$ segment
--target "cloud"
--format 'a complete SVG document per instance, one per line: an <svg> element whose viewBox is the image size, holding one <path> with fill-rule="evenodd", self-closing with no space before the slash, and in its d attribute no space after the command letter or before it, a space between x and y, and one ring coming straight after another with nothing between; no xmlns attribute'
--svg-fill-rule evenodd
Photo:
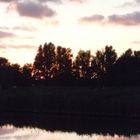
<svg viewBox="0 0 140 140"><path fill-rule="evenodd" d="M125 8L123 7L135 7L140 6L140 0L132 0L134 1L126 2L119 7Z"/></svg>
<svg viewBox="0 0 140 140"><path fill-rule="evenodd" d="M133 26L140 25L140 11L135 11L131 13L121 14L114 14L107 16L109 17L104 17L104 16L99 14L88 16L81 17L79 20L80 23L87 23L91 24L96 23L111 24L116 25L131 26Z"/></svg>
<svg viewBox="0 0 140 140"><path fill-rule="evenodd" d="M104 16L102 15L97 14L95 15L89 16L85 16L79 19L80 22L83 23L87 23L100 22L104 20Z"/></svg>
<svg viewBox="0 0 140 140"><path fill-rule="evenodd" d="M59 21L57 20L53 20L51 21L49 20L45 22L45 25L50 25L54 26L55 25L59 25Z"/></svg>
<svg viewBox="0 0 140 140"><path fill-rule="evenodd" d="M0 128L0 138L3 138L1 137L9 134L14 134L12 133L16 132L17 129L15 128L10 128L2 127L4 128Z"/></svg>
<svg viewBox="0 0 140 140"><path fill-rule="evenodd" d="M133 41L132 44L138 44L139 46L140 42L140 41Z"/></svg>
<svg viewBox="0 0 140 140"><path fill-rule="evenodd" d="M56 13L55 11L54 11L46 5L42 5L41 3L37 3L29 1L28 2L24 2L20 3L17 4L17 10L21 17L22 16L37 18L50 17L51 17L57 14Z"/></svg>
<svg viewBox="0 0 140 140"><path fill-rule="evenodd" d="M72 2L83 3L83 0L70 0L70 2Z"/></svg>
<svg viewBox="0 0 140 140"><path fill-rule="evenodd" d="M29 1L21 1L23 2L17 1L12 3L11 2L7 8L7 12L8 10L9 12L14 10L18 12L20 16L28 17L37 18L41 18L39 19L46 17L52 17L56 15L56 11L55 11L49 7L47 6L49 5L44 5L43 3L35 1L27 0ZM45 0L41 0L43 1Z"/></svg>
<svg viewBox="0 0 140 140"><path fill-rule="evenodd" d="M62 0L37 0L40 2L49 2L62 3ZM83 3L85 1L83 0L68 0L71 2Z"/></svg>
<svg viewBox="0 0 140 140"><path fill-rule="evenodd" d="M17 36L13 33L9 32L8 32L0 31L0 38L9 38Z"/></svg>
<svg viewBox="0 0 140 140"><path fill-rule="evenodd" d="M140 0L135 0L137 4L138 2L140 5Z"/></svg>
<svg viewBox="0 0 140 140"><path fill-rule="evenodd" d="M114 24L125 25L129 26L134 25L139 25L140 23L140 11L136 11L134 12L121 15L115 14L108 16L108 22Z"/></svg>
<svg viewBox="0 0 140 140"><path fill-rule="evenodd" d="M0 2L5 2L6 3L7 2L11 2L16 1L18 0L0 0Z"/></svg>
<svg viewBox="0 0 140 140"><path fill-rule="evenodd" d="M42 3L52 2L57 3L61 3L63 1L59 0L27 0L31 2L32 1L34 1ZM11 2L9 3L16 2L20 2L20 0L0 0L0 2L7 3L8 3Z"/></svg>
<svg viewBox="0 0 140 140"><path fill-rule="evenodd" d="M9 30L10 28L6 26L0 26L0 29L3 30Z"/></svg>
<svg viewBox="0 0 140 140"><path fill-rule="evenodd" d="M6 47L16 49L33 49L37 47L30 45L9 45Z"/></svg>
<svg viewBox="0 0 140 140"><path fill-rule="evenodd" d="M6 46L5 45L1 45L0 43L0 49L6 49Z"/></svg>
<svg viewBox="0 0 140 140"><path fill-rule="evenodd" d="M11 29L16 30L31 31L36 31L37 29L35 27L22 25L23 26L16 26Z"/></svg>
<svg viewBox="0 0 140 140"><path fill-rule="evenodd" d="M4 26L0 26L0 30L16 30L29 31L34 31L38 30L34 27L29 25L30 26L26 25L21 25L19 26L10 27Z"/></svg>
<svg viewBox="0 0 140 140"><path fill-rule="evenodd" d="M50 2L61 3L63 1L59 0L38 0L38 2Z"/></svg>
<svg viewBox="0 0 140 140"><path fill-rule="evenodd" d="M0 49L10 49L8 48L14 49L18 49L16 50L23 49L36 49L36 47L31 45L25 45L27 44L23 45L14 45L4 44L0 44Z"/></svg>

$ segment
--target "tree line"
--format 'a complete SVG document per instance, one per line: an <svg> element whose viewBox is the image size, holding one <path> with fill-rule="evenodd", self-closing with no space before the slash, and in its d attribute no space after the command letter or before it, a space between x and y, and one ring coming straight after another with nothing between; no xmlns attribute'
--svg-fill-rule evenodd
<svg viewBox="0 0 140 140"><path fill-rule="evenodd" d="M42 47L42 45L39 46L33 64L26 64L22 67L18 64L11 64L5 57L0 57L0 84L2 88L6 88L12 86L23 86L40 85L44 84L45 85L50 85L73 86L85 86L90 85L94 87L99 86L131 86L140 85L140 51L133 51L130 49L126 50L122 55L118 57L115 49L111 46L105 46L105 48L101 50L97 50L94 56L89 49L88 51L81 50L79 51L75 58L74 57L71 49L59 46L56 47L53 43L45 43Z"/></svg>

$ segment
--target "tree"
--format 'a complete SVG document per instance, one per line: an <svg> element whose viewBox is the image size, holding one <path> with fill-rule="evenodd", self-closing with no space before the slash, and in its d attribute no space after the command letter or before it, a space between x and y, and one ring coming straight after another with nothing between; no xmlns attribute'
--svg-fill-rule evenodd
<svg viewBox="0 0 140 140"><path fill-rule="evenodd" d="M134 55L136 58L140 58L140 51L134 51Z"/></svg>
<svg viewBox="0 0 140 140"><path fill-rule="evenodd" d="M56 74L57 78L62 79L68 79L72 78L72 58L73 56L70 48L66 48L59 46L58 45L56 52L56 60L57 72Z"/></svg>
<svg viewBox="0 0 140 140"><path fill-rule="evenodd" d="M0 67L2 67L10 65L11 64L7 61L9 60L3 57L0 57Z"/></svg>
<svg viewBox="0 0 140 140"><path fill-rule="evenodd" d="M75 59L74 62L74 73L75 77L79 78L77 79L82 78L86 78L84 79L88 78L89 80L90 76L90 72L91 58L91 54L89 50L87 51L80 50L78 53L78 54Z"/></svg>
<svg viewBox="0 0 140 140"><path fill-rule="evenodd" d="M105 49L104 56L105 70L107 72L111 70L113 65L113 63L114 65L117 59L117 54L113 48L112 46L106 46Z"/></svg>
<svg viewBox="0 0 140 140"><path fill-rule="evenodd" d="M33 67L34 71L33 69L33 74L36 80L43 79L45 78L44 72L45 74L44 67L44 59L42 46L40 45L38 49L37 54L35 57L34 64L33 62Z"/></svg>
<svg viewBox="0 0 140 140"><path fill-rule="evenodd" d="M112 67L115 63L117 59L117 54L113 48L112 46L106 46L104 50L100 51L99 50L96 52L96 56L92 59L92 63L91 63L93 71L93 73L94 77L98 78L102 78L104 75L106 73L112 69Z"/></svg>
<svg viewBox="0 0 140 140"><path fill-rule="evenodd" d="M22 67L21 72L23 76L24 79L28 81L30 81L32 78L32 74L33 68L32 64L27 64L29 63L26 64Z"/></svg>
<svg viewBox="0 0 140 140"><path fill-rule="evenodd" d="M7 88L11 86L17 86L22 84L22 76L19 70L19 68L20 66L16 64L10 64L6 58L1 57L0 60L0 84L2 88Z"/></svg>
<svg viewBox="0 0 140 140"><path fill-rule="evenodd" d="M20 65L16 63L15 64L11 64L11 67L16 70L19 71L20 71Z"/></svg>
<svg viewBox="0 0 140 140"><path fill-rule="evenodd" d="M41 45L39 46L37 54L35 58L34 65L33 63L34 69L34 73L33 71L35 79L43 79L47 80L53 78L54 74L53 76L54 72L53 74L53 69L52 69L55 64L56 59L55 48L54 44L50 43L49 44L45 43L43 47Z"/></svg>
<svg viewBox="0 0 140 140"><path fill-rule="evenodd" d="M54 77L53 69L52 69L55 64L56 60L55 48L54 44L50 43L49 44L45 43L43 48L43 52L44 60L43 58L44 62L43 64L45 75L45 79L50 79Z"/></svg>
<svg viewBox="0 0 140 140"><path fill-rule="evenodd" d="M124 52L126 53L122 53L124 54L120 57L132 57L133 55L133 51L130 49L129 49Z"/></svg>
<svg viewBox="0 0 140 140"><path fill-rule="evenodd" d="M140 76L139 78L140 72L140 55L139 51L134 51L134 54L133 51L130 49L129 49L125 51L125 53L118 58L116 62L113 66L112 70L108 72L106 79L109 81L109 85L117 85L121 86L138 85L140 84Z"/></svg>
<svg viewBox="0 0 140 140"><path fill-rule="evenodd" d="M91 64L92 72L92 78L98 78L98 79L102 77L103 77L105 70L105 66L104 68L105 64L104 60L104 56L103 52L98 50L96 53L96 56L92 58Z"/></svg>

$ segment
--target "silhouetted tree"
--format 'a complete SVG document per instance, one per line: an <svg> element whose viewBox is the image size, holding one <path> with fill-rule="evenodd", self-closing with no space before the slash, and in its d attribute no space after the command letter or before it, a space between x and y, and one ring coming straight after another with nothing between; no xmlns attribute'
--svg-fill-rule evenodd
<svg viewBox="0 0 140 140"><path fill-rule="evenodd" d="M9 60L3 57L0 57L0 67L2 67L10 65L11 64L7 61Z"/></svg>
<svg viewBox="0 0 140 140"><path fill-rule="evenodd" d="M16 63L17 64L11 64L11 67L16 70L19 71L20 71L20 65Z"/></svg>
<svg viewBox="0 0 140 140"><path fill-rule="evenodd" d="M80 50L78 53L78 54L75 59L74 64L74 71L75 77L79 78L77 79L81 78L90 79L90 73L91 59L91 54L89 50L87 51Z"/></svg>
<svg viewBox="0 0 140 140"><path fill-rule="evenodd" d="M129 49L125 51L121 57L132 57L133 55L133 51L130 49Z"/></svg>
<svg viewBox="0 0 140 140"><path fill-rule="evenodd" d="M56 52L56 64L57 68L56 77L60 79L66 79L64 80L69 79L73 78L72 77L72 60L73 54L72 56L71 50L70 48L66 48L59 46L58 45Z"/></svg>
<svg viewBox="0 0 140 140"><path fill-rule="evenodd" d="M45 79L49 79L54 77L53 69L52 69L55 64L56 60L55 48L54 44L50 43L49 44L45 43L43 49L43 53L44 59L43 59L44 61L43 65L45 73Z"/></svg>
<svg viewBox="0 0 140 140"><path fill-rule="evenodd" d="M94 78L98 78L98 79L102 77L103 77L105 70L105 66L104 68L105 64L104 60L104 56L103 52L98 50L96 53L96 54L95 58L94 56L91 62L92 72L93 73L92 76Z"/></svg>
<svg viewBox="0 0 140 140"><path fill-rule="evenodd" d="M45 74L44 67L44 62L43 49L41 45L40 45L38 49L37 54L35 57L35 59L33 65L34 71L33 69L33 74L36 80L43 79L45 78L44 72Z"/></svg>
<svg viewBox="0 0 140 140"><path fill-rule="evenodd" d="M117 54L113 48L112 46L106 46L104 50L100 51L98 51L96 52L96 56L93 58L91 63L94 77L98 78L102 78L106 72L110 71L111 70L113 65L116 61L117 59Z"/></svg>
<svg viewBox="0 0 140 140"><path fill-rule="evenodd" d="M17 86L22 84L22 76L18 68L17 69L17 64L15 68L15 65L10 64L6 58L0 58L0 84L2 88L6 88L12 86Z"/></svg>
<svg viewBox="0 0 140 140"><path fill-rule="evenodd" d="M56 48L54 44L50 43L45 43L43 47L40 45L37 52L33 65L31 64L26 64L22 67L18 64L10 64L6 58L0 56L0 85L3 87L15 86L20 85L28 85L32 82L38 81L38 83L43 83L47 81L48 84L64 84L62 85L68 84L74 82L74 84L81 83L85 85L91 81L96 84L98 83L101 85L140 85L140 51L133 51L130 49L126 50L118 59L117 54L112 46L105 46L105 48L96 52L95 56L92 56L90 50L86 51L82 50L79 51L75 59L73 61L73 56L72 52L70 48L66 48L59 46Z"/></svg>
<svg viewBox="0 0 140 140"><path fill-rule="evenodd" d="M41 46L39 47L38 52L35 58L34 65L34 75L36 79L47 79L45 80L52 78L53 78L53 73L52 68L55 63L55 58L56 60L55 53L55 48L54 44L50 43L49 44L45 43L43 47Z"/></svg>
<svg viewBox="0 0 140 140"><path fill-rule="evenodd" d="M110 85L126 86L139 85L140 83L140 58L138 54L139 53L134 52L130 49L129 49L124 52L126 53L122 53L124 54L120 56L114 65L112 69L112 71L108 72L108 77L106 77L109 81L109 76L110 78L111 76L109 84Z"/></svg>
<svg viewBox="0 0 140 140"><path fill-rule="evenodd" d="M112 46L107 46L106 45L104 54L105 68L106 72L110 71L112 69L113 63L114 65L117 59L117 54L113 48Z"/></svg>
<svg viewBox="0 0 140 140"><path fill-rule="evenodd" d="M28 63L24 65L21 70L22 76L25 83L25 85L27 85L31 84L32 76L33 68L32 64L28 64Z"/></svg>
<svg viewBox="0 0 140 140"><path fill-rule="evenodd" d="M134 56L138 58L140 57L140 51L134 51Z"/></svg>

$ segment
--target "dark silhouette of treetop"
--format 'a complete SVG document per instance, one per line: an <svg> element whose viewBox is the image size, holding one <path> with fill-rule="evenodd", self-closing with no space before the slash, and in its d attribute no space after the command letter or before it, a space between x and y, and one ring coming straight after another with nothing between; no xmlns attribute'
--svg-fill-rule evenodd
<svg viewBox="0 0 140 140"><path fill-rule="evenodd" d="M60 46L58 46L56 50L56 63L58 67L57 72L57 74L56 74L58 77L59 78L69 79L72 75L72 60L73 54L72 56L71 49L69 48L64 48Z"/></svg>
<svg viewBox="0 0 140 140"><path fill-rule="evenodd" d="M54 44L50 43L49 44L45 43L43 49L44 63L43 62L45 74L45 79L48 79L53 77L53 73L51 68L52 68L55 63L56 59L55 47Z"/></svg>
<svg viewBox="0 0 140 140"><path fill-rule="evenodd" d="M117 59L117 54L113 48L112 46L106 46L105 49L104 55L105 69L106 71L110 70L113 65L113 63L114 65Z"/></svg>
<svg viewBox="0 0 140 140"><path fill-rule="evenodd" d="M101 78L103 75L105 71L105 67L104 69L105 64L104 60L104 56L103 52L98 50L96 53L96 55L97 56L93 57L91 64L92 70L94 74L93 74L95 78Z"/></svg>
<svg viewBox="0 0 140 140"><path fill-rule="evenodd" d="M140 51L134 51L134 56L138 58L139 56L140 58Z"/></svg>
<svg viewBox="0 0 140 140"><path fill-rule="evenodd" d="M105 86L110 86L115 85L113 86L128 85L140 85L140 51L132 51L132 49L127 50L118 58L115 49L111 46L106 46L101 50L97 50L96 55L92 55L90 50L85 51L81 50L79 51L75 58L73 58L72 50L70 48L66 48L61 46L56 46L52 43L46 43L42 46L41 44L38 48L33 64L28 64L28 63L21 67L19 64L11 64L6 58L0 57L0 85L3 87L15 86L19 85L26 86L38 84L55 85L82 85Z"/></svg>
<svg viewBox="0 0 140 140"><path fill-rule="evenodd" d="M131 49L127 49L129 50L126 50L124 54L123 53L122 57L132 57L133 55L133 51Z"/></svg>
<svg viewBox="0 0 140 140"><path fill-rule="evenodd" d="M88 72L90 72L91 58L91 54L89 50L88 51L80 50L78 53L78 54L75 59L74 64L75 74L77 77L78 78L89 78L90 73Z"/></svg>
<svg viewBox="0 0 140 140"><path fill-rule="evenodd" d="M44 70L43 63L44 63L43 50L41 44L38 49L37 54L35 57L35 60L33 65L34 67L34 73L35 79L43 79L45 77L44 74Z"/></svg>
<svg viewBox="0 0 140 140"><path fill-rule="evenodd" d="M0 57L0 67L9 65L8 59L4 58L5 57Z"/></svg>

